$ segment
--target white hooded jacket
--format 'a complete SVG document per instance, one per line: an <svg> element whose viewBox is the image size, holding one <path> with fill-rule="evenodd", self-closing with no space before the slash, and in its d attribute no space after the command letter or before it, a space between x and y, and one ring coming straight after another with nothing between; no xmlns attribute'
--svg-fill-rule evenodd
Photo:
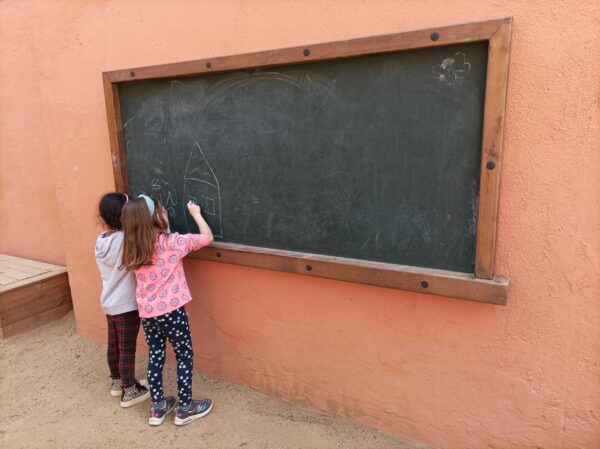
<svg viewBox="0 0 600 449"><path fill-rule="evenodd" d="M100 271L103 285L101 296L101 305L107 315L116 315L137 310L137 305L135 292L136 288L136 282L133 272L121 268L123 252L124 234L121 230L108 235L105 233L100 234L97 239L95 249L96 260Z"/></svg>

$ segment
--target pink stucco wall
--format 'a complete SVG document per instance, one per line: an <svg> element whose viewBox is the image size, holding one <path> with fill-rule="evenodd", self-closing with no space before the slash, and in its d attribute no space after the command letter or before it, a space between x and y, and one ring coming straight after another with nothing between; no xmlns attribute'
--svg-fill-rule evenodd
<svg viewBox="0 0 600 449"><path fill-rule="evenodd" d="M0 242L0 254L7 254L47 262L64 265L65 261L64 241L55 181L46 130L41 59L42 49L31 36L36 21L31 20L32 12L25 1L18 7L14 4L0 5Z"/></svg>
<svg viewBox="0 0 600 449"><path fill-rule="evenodd" d="M98 229L93 209L100 194L114 188L101 78L102 71L374 35L513 15L514 19L498 234L497 272L511 279L510 305L503 307L208 262L188 261L185 266L195 297L190 309L199 370L311 404L398 435L453 449L509 448L594 449L600 447L600 131L600 3L596 0L497 1L469 0L377 1L285 0L152 2L144 1L4 1L0 3L2 123L0 130L3 211L8 202L15 209L13 224L2 215L2 248L8 247L3 230L57 235L53 229L61 228L80 334L97 339L104 339L104 319L98 304L100 285L91 249ZM46 202L24 194L19 180L40 177ZM34 243L11 243L16 251L33 254ZM45 220L54 210L56 204L62 217ZM24 175L19 161L27 162L31 176ZM3 165L6 151L16 169ZM60 258L60 248L47 253Z"/></svg>

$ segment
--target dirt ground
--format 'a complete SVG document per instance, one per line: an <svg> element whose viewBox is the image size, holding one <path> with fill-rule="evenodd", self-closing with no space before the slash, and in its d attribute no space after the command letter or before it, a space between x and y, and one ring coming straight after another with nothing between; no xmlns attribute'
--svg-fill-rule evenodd
<svg viewBox="0 0 600 449"><path fill-rule="evenodd" d="M24 334L0 341L0 448L10 449L31 448L91 449L98 448L212 448L362 448L433 449L428 446L404 441L300 404L287 402L244 386L196 374L194 378L194 395L213 398L215 407L207 417L180 428L173 425L172 414L159 428L147 425L149 401L127 409L119 407L119 398L110 397L104 345L77 336L72 312L64 318ZM169 363L165 369L165 392L176 395L174 364ZM137 376L145 378L146 355L138 354L136 366Z"/></svg>

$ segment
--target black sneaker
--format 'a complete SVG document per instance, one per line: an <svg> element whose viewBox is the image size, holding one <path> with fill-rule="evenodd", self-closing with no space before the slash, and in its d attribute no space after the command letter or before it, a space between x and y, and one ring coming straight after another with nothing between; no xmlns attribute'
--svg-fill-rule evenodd
<svg viewBox="0 0 600 449"><path fill-rule="evenodd" d="M135 384L129 387L123 388L123 393L121 399L120 405L125 408L130 407L146 400L150 398L150 392L148 388L137 382Z"/></svg>
<svg viewBox="0 0 600 449"><path fill-rule="evenodd" d="M121 379L112 379L110 394L114 397L121 397L123 392L122 386ZM147 388L149 387L149 386L148 382L144 379L143 379L138 382L143 386Z"/></svg>
<svg viewBox="0 0 600 449"><path fill-rule="evenodd" d="M194 420L202 417L208 414L212 409L212 401L209 399L203 399L201 400L193 400L189 406L185 408L177 407L176 411L176 415L174 421L175 425L182 426L188 424Z"/></svg>
<svg viewBox="0 0 600 449"><path fill-rule="evenodd" d="M122 392L123 392L122 388L121 381L120 379L112 379L111 388L110 392L111 396L116 397L122 396Z"/></svg>
<svg viewBox="0 0 600 449"><path fill-rule="evenodd" d="M168 396L162 401L162 404L152 404L150 412L149 425L157 426L163 423L165 419L167 414L171 412L174 409L176 401L173 396Z"/></svg>

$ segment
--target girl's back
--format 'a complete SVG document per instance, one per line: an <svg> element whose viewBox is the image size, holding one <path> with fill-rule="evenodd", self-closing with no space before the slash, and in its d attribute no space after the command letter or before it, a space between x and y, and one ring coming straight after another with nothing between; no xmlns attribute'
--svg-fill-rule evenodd
<svg viewBox="0 0 600 449"><path fill-rule="evenodd" d="M191 295L185 277L182 260L189 252L199 249L210 244L210 238L205 234L180 234L176 233L166 234L161 233L157 237L153 252L151 265L141 266L135 270L135 274L137 282L137 289L138 305L140 316L144 318L162 315L180 307L191 300Z"/></svg>
<svg viewBox="0 0 600 449"><path fill-rule="evenodd" d="M133 273L122 268L122 263L124 236L123 231L109 232L102 232L98 237L96 242L95 251L96 261L101 275L102 283L101 304L106 314L110 315L114 315L137 310L137 305L135 299L135 291L136 285Z"/></svg>

